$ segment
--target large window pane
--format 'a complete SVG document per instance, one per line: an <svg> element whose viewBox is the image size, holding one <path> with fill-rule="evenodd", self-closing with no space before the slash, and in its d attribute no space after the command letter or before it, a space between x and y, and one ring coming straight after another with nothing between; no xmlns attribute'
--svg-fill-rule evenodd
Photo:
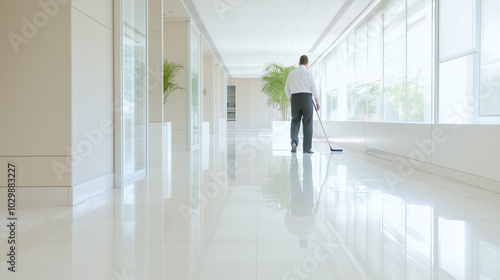
<svg viewBox="0 0 500 280"><path fill-rule="evenodd" d="M368 85L366 93L367 105L366 111L367 113L365 120L370 121L383 121L384 119L383 104L383 100L381 82L377 81Z"/></svg>
<svg viewBox="0 0 500 280"><path fill-rule="evenodd" d="M343 121L347 120L347 80L346 76L347 72L347 42L344 38L339 44L336 48L337 50L336 63L337 61L336 68L336 72L335 70L336 76L337 85L338 107L338 114L339 120Z"/></svg>
<svg viewBox="0 0 500 280"><path fill-rule="evenodd" d="M480 100L479 116L483 117L500 116L500 60L499 62L483 65L482 64L481 71Z"/></svg>
<svg viewBox="0 0 500 280"><path fill-rule="evenodd" d="M499 30L500 22L500 1L496 0L483 0L481 3L481 71L480 86L480 95L479 116L500 116L500 111L500 34Z"/></svg>
<svg viewBox="0 0 500 280"><path fill-rule="evenodd" d="M355 104L357 103L356 101L358 93L355 89L351 89L347 91L347 119L350 120L358 120L357 115L356 109L357 105Z"/></svg>
<svg viewBox="0 0 500 280"><path fill-rule="evenodd" d="M338 120L338 109L337 111L338 105L338 99L337 90L333 90L326 93L326 115L325 119L330 120Z"/></svg>
<svg viewBox="0 0 500 280"><path fill-rule="evenodd" d="M432 30L432 0L408 0L407 5L407 77L406 96L407 102L405 120L409 122L431 122L431 76L432 44L431 38Z"/></svg>
<svg viewBox="0 0 500 280"><path fill-rule="evenodd" d="M353 89L349 93L348 103L349 111L349 119L352 120L380 121L382 120L382 104L380 82L374 83Z"/></svg>
<svg viewBox="0 0 500 280"><path fill-rule="evenodd" d="M324 62L325 72L326 70L325 81L326 91L330 91L336 89L337 82L335 78L336 76L335 72L336 62L336 53L337 52L333 51L323 60L322 60L321 64ZM322 65L319 65L319 66L321 66L316 68L320 68Z"/></svg>
<svg viewBox="0 0 500 280"><path fill-rule="evenodd" d="M364 108L363 104L365 103L363 99L364 99L364 88L355 88L348 90L348 120L363 120L364 112L363 108Z"/></svg>
<svg viewBox="0 0 500 280"><path fill-rule="evenodd" d="M369 83L381 80L382 76L382 14L381 10L377 10L373 15L369 17L368 27L367 31L368 47L368 63L367 67L368 69L367 78Z"/></svg>
<svg viewBox="0 0 500 280"><path fill-rule="evenodd" d="M385 108L385 117L386 121L404 121L404 117L406 103L405 96L405 21L404 0L390 0L385 3L384 10L384 86Z"/></svg>
<svg viewBox="0 0 500 280"><path fill-rule="evenodd" d="M384 121L383 100L381 83L382 75L382 32L383 32L382 25L382 9L377 9L368 17L367 34L368 39L367 76L367 81L369 83L367 90L367 99L369 100L367 104L367 118L364 120L373 121Z"/></svg>
<svg viewBox="0 0 500 280"><path fill-rule="evenodd" d="M475 48L476 26L476 14L476 0L439 0L439 39L440 59L445 59L448 57L456 55Z"/></svg>
<svg viewBox="0 0 500 280"><path fill-rule="evenodd" d="M355 45L356 43L355 60L355 86L357 87L366 84L367 76L367 52L368 52L367 48L368 44L367 39L367 25L365 21L356 27L356 40Z"/></svg>
<svg viewBox="0 0 500 280"><path fill-rule="evenodd" d="M356 49L355 45L356 39L354 30L352 31L351 31L347 37L347 85L349 89L350 89L354 88L355 76L355 55Z"/></svg>
<svg viewBox="0 0 500 280"><path fill-rule="evenodd" d="M469 55L440 64L439 71L439 123L472 123L473 121L473 75L473 55Z"/></svg>
<svg viewBox="0 0 500 280"><path fill-rule="evenodd" d="M145 173L147 166L147 69L146 51L147 49L146 10L146 0L137 0L133 1L123 1L123 15L123 55L122 60L123 70L123 111L122 109L123 127L122 135L123 143L123 178L126 180L132 176L138 175L137 173Z"/></svg>

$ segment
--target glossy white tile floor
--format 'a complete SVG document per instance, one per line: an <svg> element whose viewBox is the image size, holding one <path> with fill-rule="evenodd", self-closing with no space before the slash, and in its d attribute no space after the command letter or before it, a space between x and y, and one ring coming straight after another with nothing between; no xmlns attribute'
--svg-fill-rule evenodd
<svg viewBox="0 0 500 280"><path fill-rule="evenodd" d="M500 279L500 208L492 204L497 198L486 197L474 187L418 171L398 185L389 185L386 174L397 174L396 166L384 160L349 150L341 154L331 154L327 145L319 140L314 142L315 155L290 154L288 150L272 150L272 135L267 133L232 133L226 138L213 138L210 146L194 152L174 152L172 165L152 168L148 176L122 189L113 189L73 207L52 207L22 208L18 210L18 265L16 274L7 271L6 256L6 211L1 211L0 279L117 279L176 279L238 280L371 279Z"/></svg>

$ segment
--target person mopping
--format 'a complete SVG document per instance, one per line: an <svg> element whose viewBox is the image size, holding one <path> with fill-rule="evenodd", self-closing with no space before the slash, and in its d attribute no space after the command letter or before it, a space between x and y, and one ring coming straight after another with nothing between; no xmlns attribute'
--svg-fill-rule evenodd
<svg viewBox="0 0 500 280"><path fill-rule="evenodd" d="M291 72L289 74L285 86L285 91L291 103L291 110L292 116L290 132L291 142L291 152L295 154L299 141L298 136L301 120L303 125L303 153L309 154L315 153L312 149L313 123L313 106L312 98L314 98L316 103L315 109L316 111L320 109L318 90L312 73L307 70L308 64L308 58L306 55L302 55L299 60L299 67Z"/></svg>

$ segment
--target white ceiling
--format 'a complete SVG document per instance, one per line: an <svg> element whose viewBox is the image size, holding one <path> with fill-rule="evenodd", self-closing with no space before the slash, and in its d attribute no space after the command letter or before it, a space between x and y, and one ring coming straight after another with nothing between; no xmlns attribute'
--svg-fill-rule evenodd
<svg viewBox="0 0 500 280"><path fill-rule="evenodd" d="M184 4L183 4L182 0L163 0L163 10L164 18L189 18L189 14L185 8Z"/></svg>
<svg viewBox="0 0 500 280"><path fill-rule="evenodd" d="M368 0L181 0L164 0L164 14L166 18L191 16L205 37L213 52L222 62L232 78L253 78L260 77L266 65L273 62L282 63L286 65L297 65L299 56L306 53L310 59L310 64L323 53L372 1Z"/></svg>

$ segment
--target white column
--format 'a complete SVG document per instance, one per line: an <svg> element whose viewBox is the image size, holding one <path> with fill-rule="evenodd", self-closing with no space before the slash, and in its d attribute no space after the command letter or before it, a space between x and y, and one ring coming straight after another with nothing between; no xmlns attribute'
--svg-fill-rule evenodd
<svg viewBox="0 0 500 280"><path fill-rule="evenodd" d="M164 123L163 94L163 11L163 4L161 0L149 0L148 4L149 10L148 17L149 31L149 51L148 55L149 61L149 146L149 161L150 165L161 164L165 164L167 156L166 129Z"/></svg>

